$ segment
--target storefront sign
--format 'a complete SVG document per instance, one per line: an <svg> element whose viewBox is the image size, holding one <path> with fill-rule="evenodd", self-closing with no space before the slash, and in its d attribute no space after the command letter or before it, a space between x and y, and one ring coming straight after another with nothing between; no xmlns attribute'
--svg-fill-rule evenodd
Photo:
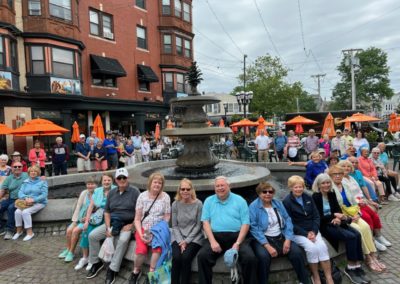
<svg viewBox="0 0 400 284"><path fill-rule="evenodd" d="M51 77L51 92L54 93L64 94L81 95L81 87L80 82L79 80L65 79L61 78Z"/></svg>

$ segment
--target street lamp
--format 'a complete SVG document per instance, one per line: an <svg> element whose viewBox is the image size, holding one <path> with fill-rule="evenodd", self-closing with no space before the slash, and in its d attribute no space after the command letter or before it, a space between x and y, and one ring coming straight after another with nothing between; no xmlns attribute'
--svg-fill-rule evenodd
<svg viewBox="0 0 400 284"><path fill-rule="evenodd" d="M253 93L252 91L244 92L246 91L236 92L236 98L239 105L239 106L243 105L244 114L244 118L246 118L246 106L250 104L250 103L253 98Z"/></svg>
<svg viewBox="0 0 400 284"><path fill-rule="evenodd" d="M224 118L225 116L225 125L227 121L227 115L228 107L228 103L223 103L223 105L225 114Z"/></svg>

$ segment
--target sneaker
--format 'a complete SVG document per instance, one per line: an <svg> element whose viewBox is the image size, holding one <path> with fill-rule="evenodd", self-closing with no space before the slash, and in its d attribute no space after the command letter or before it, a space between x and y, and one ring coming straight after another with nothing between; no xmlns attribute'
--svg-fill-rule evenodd
<svg viewBox="0 0 400 284"><path fill-rule="evenodd" d="M92 265L92 266L86 277L87 279L91 279L97 276L97 275L104 267L104 263L100 261L96 263Z"/></svg>
<svg viewBox="0 0 400 284"><path fill-rule="evenodd" d="M396 192L392 194L398 199L400 199L400 194L397 190Z"/></svg>
<svg viewBox="0 0 400 284"><path fill-rule="evenodd" d="M58 256L58 258L63 259L66 257L69 251L69 250L65 248Z"/></svg>
<svg viewBox="0 0 400 284"><path fill-rule="evenodd" d="M88 264L88 258L81 258L78 263L74 268L75 270L79 270L83 268L84 266Z"/></svg>
<svg viewBox="0 0 400 284"><path fill-rule="evenodd" d="M392 244L382 235L378 237L375 237L376 240L380 243L387 247L390 247Z"/></svg>
<svg viewBox="0 0 400 284"><path fill-rule="evenodd" d="M357 273L361 278L362 280L363 278L364 284L368 284L372 282L371 281L367 276L365 272L362 268L361 266L355 269Z"/></svg>
<svg viewBox="0 0 400 284"><path fill-rule="evenodd" d="M137 281L140 279L141 275L141 270L140 272L136 274L132 272L130 277L129 280L129 284L136 284L140 281Z"/></svg>
<svg viewBox="0 0 400 284"><path fill-rule="evenodd" d="M74 254L71 252L69 250L64 260L66 262L72 262L74 258Z"/></svg>
<svg viewBox="0 0 400 284"><path fill-rule="evenodd" d="M386 246L382 244L375 239L374 242L376 247L378 251L385 251L387 250Z"/></svg>
<svg viewBox="0 0 400 284"><path fill-rule="evenodd" d="M21 233L15 233L13 237L12 236L12 240L16 240L22 235L22 231Z"/></svg>
<svg viewBox="0 0 400 284"><path fill-rule="evenodd" d="M92 265L89 261L86 268L86 271L90 271L93 265L93 263Z"/></svg>
<svg viewBox="0 0 400 284"><path fill-rule="evenodd" d="M357 269L350 269L346 267L344 271L344 273L349 279L351 283L358 284L364 284L363 280L358 274L356 270Z"/></svg>
<svg viewBox="0 0 400 284"><path fill-rule="evenodd" d="M9 231L8 231L5 233L4 240L8 240L12 239L13 235L13 233Z"/></svg>
<svg viewBox="0 0 400 284"><path fill-rule="evenodd" d="M397 198L392 194L390 194L387 199L389 200L387 201L400 201L398 198Z"/></svg>
<svg viewBox="0 0 400 284"><path fill-rule="evenodd" d="M0 236L7 234L6 233L6 231L5 227L1 227L0 230Z"/></svg>
<svg viewBox="0 0 400 284"><path fill-rule="evenodd" d="M32 235L26 235L23 239L23 241L29 241L33 238L35 234L33 232Z"/></svg>
<svg viewBox="0 0 400 284"><path fill-rule="evenodd" d="M108 268L106 276L106 280L105 283L108 284L112 284L114 283L116 279L116 275L117 273L112 270L109 268Z"/></svg>

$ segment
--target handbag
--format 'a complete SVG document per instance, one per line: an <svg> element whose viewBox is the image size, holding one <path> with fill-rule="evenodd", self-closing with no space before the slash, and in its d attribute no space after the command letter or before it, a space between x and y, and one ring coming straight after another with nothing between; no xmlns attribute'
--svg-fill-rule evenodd
<svg viewBox="0 0 400 284"><path fill-rule="evenodd" d="M146 212L145 211L141 220L141 224L145 218L149 215L149 213L155 202L158 198L159 195L161 191L160 190L157 194L156 198L154 199L151 205L147 211Z"/></svg>
<svg viewBox="0 0 400 284"><path fill-rule="evenodd" d="M26 200L22 199L17 199L14 204L15 207L21 210L23 210L32 206L33 204L28 205L26 202Z"/></svg>
<svg viewBox="0 0 400 284"><path fill-rule="evenodd" d="M357 205L353 205L348 207L344 205L341 206L342 211L346 216L353 217L359 213L360 211L360 207Z"/></svg>
<svg viewBox="0 0 400 284"><path fill-rule="evenodd" d="M331 272L332 278L335 284L341 284L342 282L342 275L340 270L337 266L335 262L336 261L331 260ZM325 284L327 283L326 280L324 273L322 270L318 270L321 282L321 284Z"/></svg>
<svg viewBox="0 0 400 284"><path fill-rule="evenodd" d="M113 240L114 240L113 237L108 237L103 243L98 255L98 257L104 261L105 262L111 262L113 254L114 254L115 250Z"/></svg>
<svg viewBox="0 0 400 284"><path fill-rule="evenodd" d="M170 284L171 282L171 276L172 258L169 258L169 260L163 262L163 264L154 271L152 272L148 272L148 283L151 284Z"/></svg>
<svg viewBox="0 0 400 284"><path fill-rule="evenodd" d="M119 159L119 162L124 163L126 163L126 161L125 157L121 156Z"/></svg>
<svg viewBox="0 0 400 284"><path fill-rule="evenodd" d="M103 222L104 214L104 209L102 208L98 208L95 212L91 214L89 221L90 224L95 226L99 225Z"/></svg>

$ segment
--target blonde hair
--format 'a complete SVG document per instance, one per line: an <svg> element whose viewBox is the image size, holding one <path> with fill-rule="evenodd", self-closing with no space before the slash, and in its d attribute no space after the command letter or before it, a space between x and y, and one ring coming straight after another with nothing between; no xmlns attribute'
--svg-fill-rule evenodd
<svg viewBox="0 0 400 284"><path fill-rule="evenodd" d="M40 167L36 165L33 165L29 167L27 171L29 174L31 171L35 171L38 175L39 177L41 173L41 171Z"/></svg>
<svg viewBox="0 0 400 284"><path fill-rule="evenodd" d="M320 192L320 188L319 188L322 182L329 181L331 184L330 192L331 190L332 192L332 181L329 175L325 173L321 173L323 174L320 174L316 177L312 186L312 190L315 192Z"/></svg>
<svg viewBox="0 0 400 284"><path fill-rule="evenodd" d="M334 165L329 168L328 173L331 177L333 173L333 172L338 171L336 172L344 173L344 169L340 166L337 164L338 165Z"/></svg>
<svg viewBox="0 0 400 284"><path fill-rule="evenodd" d="M344 168L342 167L346 166L350 166L352 170L353 171L354 171L354 167L350 161L346 160L342 160L338 162L337 165L343 169L344 172Z"/></svg>
<svg viewBox="0 0 400 284"><path fill-rule="evenodd" d="M305 187L305 183L304 179L300 176L296 175L291 176L288 180L288 187L291 188L297 184L301 184L304 188Z"/></svg>
<svg viewBox="0 0 400 284"><path fill-rule="evenodd" d="M152 183L154 179L160 179L162 183L162 189L160 190L163 190L165 182L165 178L164 177L161 173L157 172L152 173L150 176L149 175L147 186L147 190L150 190L151 183Z"/></svg>
<svg viewBox="0 0 400 284"><path fill-rule="evenodd" d="M310 159L312 159L313 156L318 155L321 160L322 158L322 156L319 151L314 151L310 153L309 158Z"/></svg>
<svg viewBox="0 0 400 284"><path fill-rule="evenodd" d="M193 185L192 181L186 178L183 178L180 182L178 188L177 187L177 192L175 196L175 200L179 201L182 200L182 195L181 197L180 189L182 182L186 182L190 187L191 189L190 194L191 192L191 198L194 200L196 200L196 193L194 188Z"/></svg>

